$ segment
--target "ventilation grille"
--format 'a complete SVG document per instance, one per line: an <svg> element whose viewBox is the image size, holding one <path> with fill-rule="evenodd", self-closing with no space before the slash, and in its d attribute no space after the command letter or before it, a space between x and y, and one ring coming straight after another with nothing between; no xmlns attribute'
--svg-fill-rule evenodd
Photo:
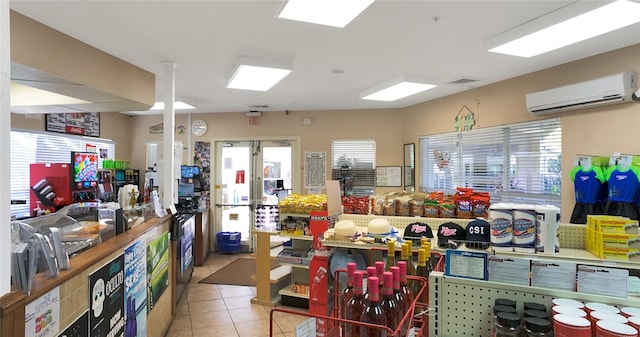
<svg viewBox="0 0 640 337"><path fill-rule="evenodd" d="M477 82L479 81L478 79L470 78L463 77L450 82L448 83L451 84L465 84Z"/></svg>

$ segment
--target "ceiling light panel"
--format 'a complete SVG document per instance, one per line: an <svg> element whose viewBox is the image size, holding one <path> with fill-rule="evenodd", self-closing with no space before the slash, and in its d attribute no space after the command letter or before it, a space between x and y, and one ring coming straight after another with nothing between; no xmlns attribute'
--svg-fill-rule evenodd
<svg viewBox="0 0 640 337"><path fill-rule="evenodd" d="M622 0L614 2L587 12L514 40L490 49L491 52L523 57L532 57L582 41L634 24L640 22L640 3Z"/></svg>
<svg viewBox="0 0 640 337"><path fill-rule="evenodd" d="M389 101L395 101L436 87L436 85L427 83L414 79L410 79L403 77L402 77L386 82L370 89L361 94L361 98L366 100Z"/></svg>
<svg viewBox="0 0 640 337"><path fill-rule="evenodd" d="M195 109L195 107L184 102L180 101L175 101L174 104L174 110L186 110ZM155 104L149 109L152 110L164 110L164 102L155 102Z"/></svg>
<svg viewBox="0 0 640 337"><path fill-rule="evenodd" d="M289 0L279 14L279 18L287 19L334 27L343 28L347 25L374 2L374 0Z"/></svg>
<svg viewBox="0 0 640 337"><path fill-rule="evenodd" d="M292 66L288 63L280 61L274 61L251 58L246 57L242 57L237 64L233 74L226 86L227 88L260 91L266 91L270 89L292 72Z"/></svg>

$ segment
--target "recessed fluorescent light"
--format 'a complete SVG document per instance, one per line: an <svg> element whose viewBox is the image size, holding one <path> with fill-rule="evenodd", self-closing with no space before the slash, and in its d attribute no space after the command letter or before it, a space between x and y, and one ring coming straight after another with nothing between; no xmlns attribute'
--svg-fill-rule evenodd
<svg viewBox="0 0 640 337"><path fill-rule="evenodd" d="M418 81L402 78L387 82L365 91L361 96L361 99L383 101L393 101L413 95L436 87L436 85L424 83Z"/></svg>
<svg viewBox="0 0 640 337"><path fill-rule="evenodd" d="M180 101L175 101L174 104L174 110L184 110L195 109L195 107L184 102ZM164 102L155 102L153 106L149 109L152 110L164 110Z"/></svg>
<svg viewBox="0 0 640 337"><path fill-rule="evenodd" d="M499 53L523 57L531 57L597 36L640 22L640 3L623 0L619 0L546 28L488 50Z"/></svg>
<svg viewBox="0 0 640 337"><path fill-rule="evenodd" d="M241 57L230 80L226 86L227 88L260 91L267 91L284 78L291 73L292 69L291 65L280 61L270 61L245 57Z"/></svg>
<svg viewBox="0 0 640 337"><path fill-rule="evenodd" d="M289 0L277 17L281 18L341 28L343 28L348 24L374 2L374 0Z"/></svg>
<svg viewBox="0 0 640 337"><path fill-rule="evenodd" d="M21 84L12 82L10 86L10 106L34 106L57 105L86 104L90 104L91 102L64 95L59 94Z"/></svg>

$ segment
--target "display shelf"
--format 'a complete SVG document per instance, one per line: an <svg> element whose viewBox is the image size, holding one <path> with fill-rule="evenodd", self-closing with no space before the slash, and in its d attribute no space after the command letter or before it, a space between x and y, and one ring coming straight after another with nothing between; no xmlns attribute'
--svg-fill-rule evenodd
<svg viewBox="0 0 640 337"><path fill-rule="evenodd" d="M280 261L279 260L279 264L289 266L293 268L305 269L309 269L309 265L301 264L288 263Z"/></svg>
<svg viewBox="0 0 640 337"><path fill-rule="evenodd" d="M517 301L517 312L523 312L523 302L534 302L543 304L550 308L552 298L569 298L587 302L598 302L612 304L620 307L629 306L637 306L638 297L621 298L583 293L494 282L453 277L445 277L442 272L432 272L429 279L429 307L431 311L429 322L429 336L448 337L471 336L489 336L493 313L493 305L496 298L509 298Z"/></svg>
<svg viewBox="0 0 640 337"><path fill-rule="evenodd" d="M270 282L271 284L275 284L281 282L287 278L288 277L289 277L292 271L292 266L290 265L281 264L281 265L274 268L270 270Z"/></svg>
<svg viewBox="0 0 640 337"><path fill-rule="evenodd" d="M299 217L306 218L310 218L310 214L306 213L280 213L280 218L293 217Z"/></svg>
<svg viewBox="0 0 640 337"><path fill-rule="evenodd" d="M583 249L565 248L561 248L559 253L526 253L506 251L497 251L492 254L499 255L519 257L527 258L533 260L559 260L573 262L579 264L585 264L619 268L636 269L640 269L640 262L625 261L619 260L609 260L601 259L589 252Z"/></svg>
<svg viewBox="0 0 640 337"><path fill-rule="evenodd" d="M289 238L291 239L309 241L313 241L313 236L301 235L289 235L281 233L279 235L283 237Z"/></svg>
<svg viewBox="0 0 640 337"><path fill-rule="evenodd" d="M282 296L287 296L301 298L305 299L309 299L309 295L307 294L298 293L292 292L288 289L290 289L290 286L287 286L279 291L279 294Z"/></svg>

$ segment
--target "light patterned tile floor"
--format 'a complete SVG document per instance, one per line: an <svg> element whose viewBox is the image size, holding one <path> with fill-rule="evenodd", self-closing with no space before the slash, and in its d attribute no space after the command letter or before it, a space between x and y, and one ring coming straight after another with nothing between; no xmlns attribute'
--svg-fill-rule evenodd
<svg viewBox="0 0 640 337"><path fill-rule="evenodd" d="M207 284L200 284L199 281L245 254L234 255L215 253L211 253L203 266L196 267L191 281L185 293L178 304L176 315L165 337L269 337L270 315L271 307L252 304L251 300L256 294L256 287ZM295 324L302 322L306 317L299 316L287 317L279 312L279 316L274 317L272 337L285 337L294 336Z"/></svg>

